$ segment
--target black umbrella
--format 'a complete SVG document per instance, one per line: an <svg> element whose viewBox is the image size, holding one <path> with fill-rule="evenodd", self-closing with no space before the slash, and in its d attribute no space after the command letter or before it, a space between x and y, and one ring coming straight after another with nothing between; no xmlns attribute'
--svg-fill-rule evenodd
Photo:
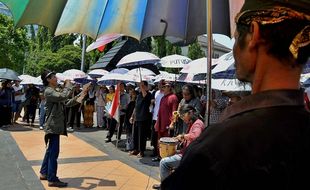
<svg viewBox="0 0 310 190"><path fill-rule="evenodd" d="M0 71L0 79L15 80L21 81L21 80L18 76L19 74L12 70L7 68L1 68Z"/></svg>

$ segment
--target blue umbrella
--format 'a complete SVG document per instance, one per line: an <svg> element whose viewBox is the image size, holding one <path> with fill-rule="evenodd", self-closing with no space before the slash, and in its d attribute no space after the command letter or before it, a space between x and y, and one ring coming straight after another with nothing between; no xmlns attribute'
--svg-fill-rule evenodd
<svg viewBox="0 0 310 190"><path fill-rule="evenodd" d="M21 81L21 80L18 76L18 75L19 74L14 71L10 69L6 68L1 68L0 71L0 79L12 80L16 80Z"/></svg>

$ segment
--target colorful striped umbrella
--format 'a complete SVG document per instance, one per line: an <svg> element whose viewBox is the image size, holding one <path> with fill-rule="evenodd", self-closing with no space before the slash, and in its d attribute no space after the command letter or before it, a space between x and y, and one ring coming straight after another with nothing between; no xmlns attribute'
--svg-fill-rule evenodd
<svg viewBox="0 0 310 190"><path fill-rule="evenodd" d="M21 27L28 24L36 24L48 27L52 33L54 33L65 6L68 0L1 0L10 10L13 16L15 26Z"/></svg>
<svg viewBox="0 0 310 190"><path fill-rule="evenodd" d="M55 35L59 35L67 33L78 33L85 34L96 40L100 35L111 34L122 34L133 37L139 40L152 36L159 36L163 35L176 37L181 40L190 42L198 35L206 33L206 2L202 0L193 1L187 0L96 0L87 1L82 0L2 0L12 12L16 26L22 26L28 24L37 24L47 26Z"/></svg>

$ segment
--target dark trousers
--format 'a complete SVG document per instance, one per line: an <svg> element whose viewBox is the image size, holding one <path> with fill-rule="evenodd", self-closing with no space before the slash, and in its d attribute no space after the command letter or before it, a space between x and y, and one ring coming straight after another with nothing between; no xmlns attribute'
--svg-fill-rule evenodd
<svg viewBox="0 0 310 190"><path fill-rule="evenodd" d="M11 124L11 107L6 105L0 105L0 118L1 116L0 123L0 127L4 125L8 125Z"/></svg>
<svg viewBox="0 0 310 190"><path fill-rule="evenodd" d="M109 118L110 123L109 124L110 128L109 126L109 132L107 138L111 138L110 139L112 138L116 128L117 122L115 119L111 118ZM122 132L125 119L125 115L120 115L120 119L118 136L117 138L120 139ZM111 121L112 120L114 121Z"/></svg>
<svg viewBox="0 0 310 190"><path fill-rule="evenodd" d="M57 172L57 161L59 154L60 135L52 134L49 137L48 147L45 154L41 168L40 173L47 176L49 182L53 182L58 181Z"/></svg>
<svg viewBox="0 0 310 190"><path fill-rule="evenodd" d="M113 118L109 118L107 119L108 121L109 131L107 135L107 138L110 139L112 138L115 131L116 125L117 125L117 121Z"/></svg>
<svg viewBox="0 0 310 190"><path fill-rule="evenodd" d="M153 156L157 156L159 155L158 152L158 134L155 130L155 126L156 120L152 120L151 135L151 144L154 148L153 149Z"/></svg>
<svg viewBox="0 0 310 190"><path fill-rule="evenodd" d="M134 139L133 138L134 144L134 150L137 150L141 152L144 152L146 148L147 134L148 130L148 126L149 122L146 120L144 121L136 121L134 127L133 135Z"/></svg>
<svg viewBox="0 0 310 190"><path fill-rule="evenodd" d="M122 131L123 131L123 127L125 119L125 115L120 115L120 120L118 132L118 139L122 138L121 137Z"/></svg>
<svg viewBox="0 0 310 190"><path fill-rule="evenodd" d="M27 105L27 109L26 116L27 123L29 123L29 119L31 119L31 124L32 123L34 123L35 116L36 114L36 110L37 106L35 105ZM30 117L31 115L31 118Z"/></svg>
<svg viewBox="0 0 310 190"><path fill-rule="evenodd" d="M76 127L79 128L80 128L81 118L81 112L79 112L79 109L80 105L75 106L71 107L70 108L68 122L68 126L73 128L74 124L75 123L76 123Z"/></svg>

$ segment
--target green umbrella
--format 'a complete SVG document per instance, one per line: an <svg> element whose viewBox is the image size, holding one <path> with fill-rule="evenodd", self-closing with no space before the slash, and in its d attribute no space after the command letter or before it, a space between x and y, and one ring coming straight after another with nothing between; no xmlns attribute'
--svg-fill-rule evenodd
<svg viewBox="0 0 310 190"><path fill-rule="evenodd" d="M36 24L48 27L53 34L56 29L59 20L66 4L67 0L12 0L1 0L10 10L13 16L14 20L14 25L20 27L29 24Z"/></svg>

